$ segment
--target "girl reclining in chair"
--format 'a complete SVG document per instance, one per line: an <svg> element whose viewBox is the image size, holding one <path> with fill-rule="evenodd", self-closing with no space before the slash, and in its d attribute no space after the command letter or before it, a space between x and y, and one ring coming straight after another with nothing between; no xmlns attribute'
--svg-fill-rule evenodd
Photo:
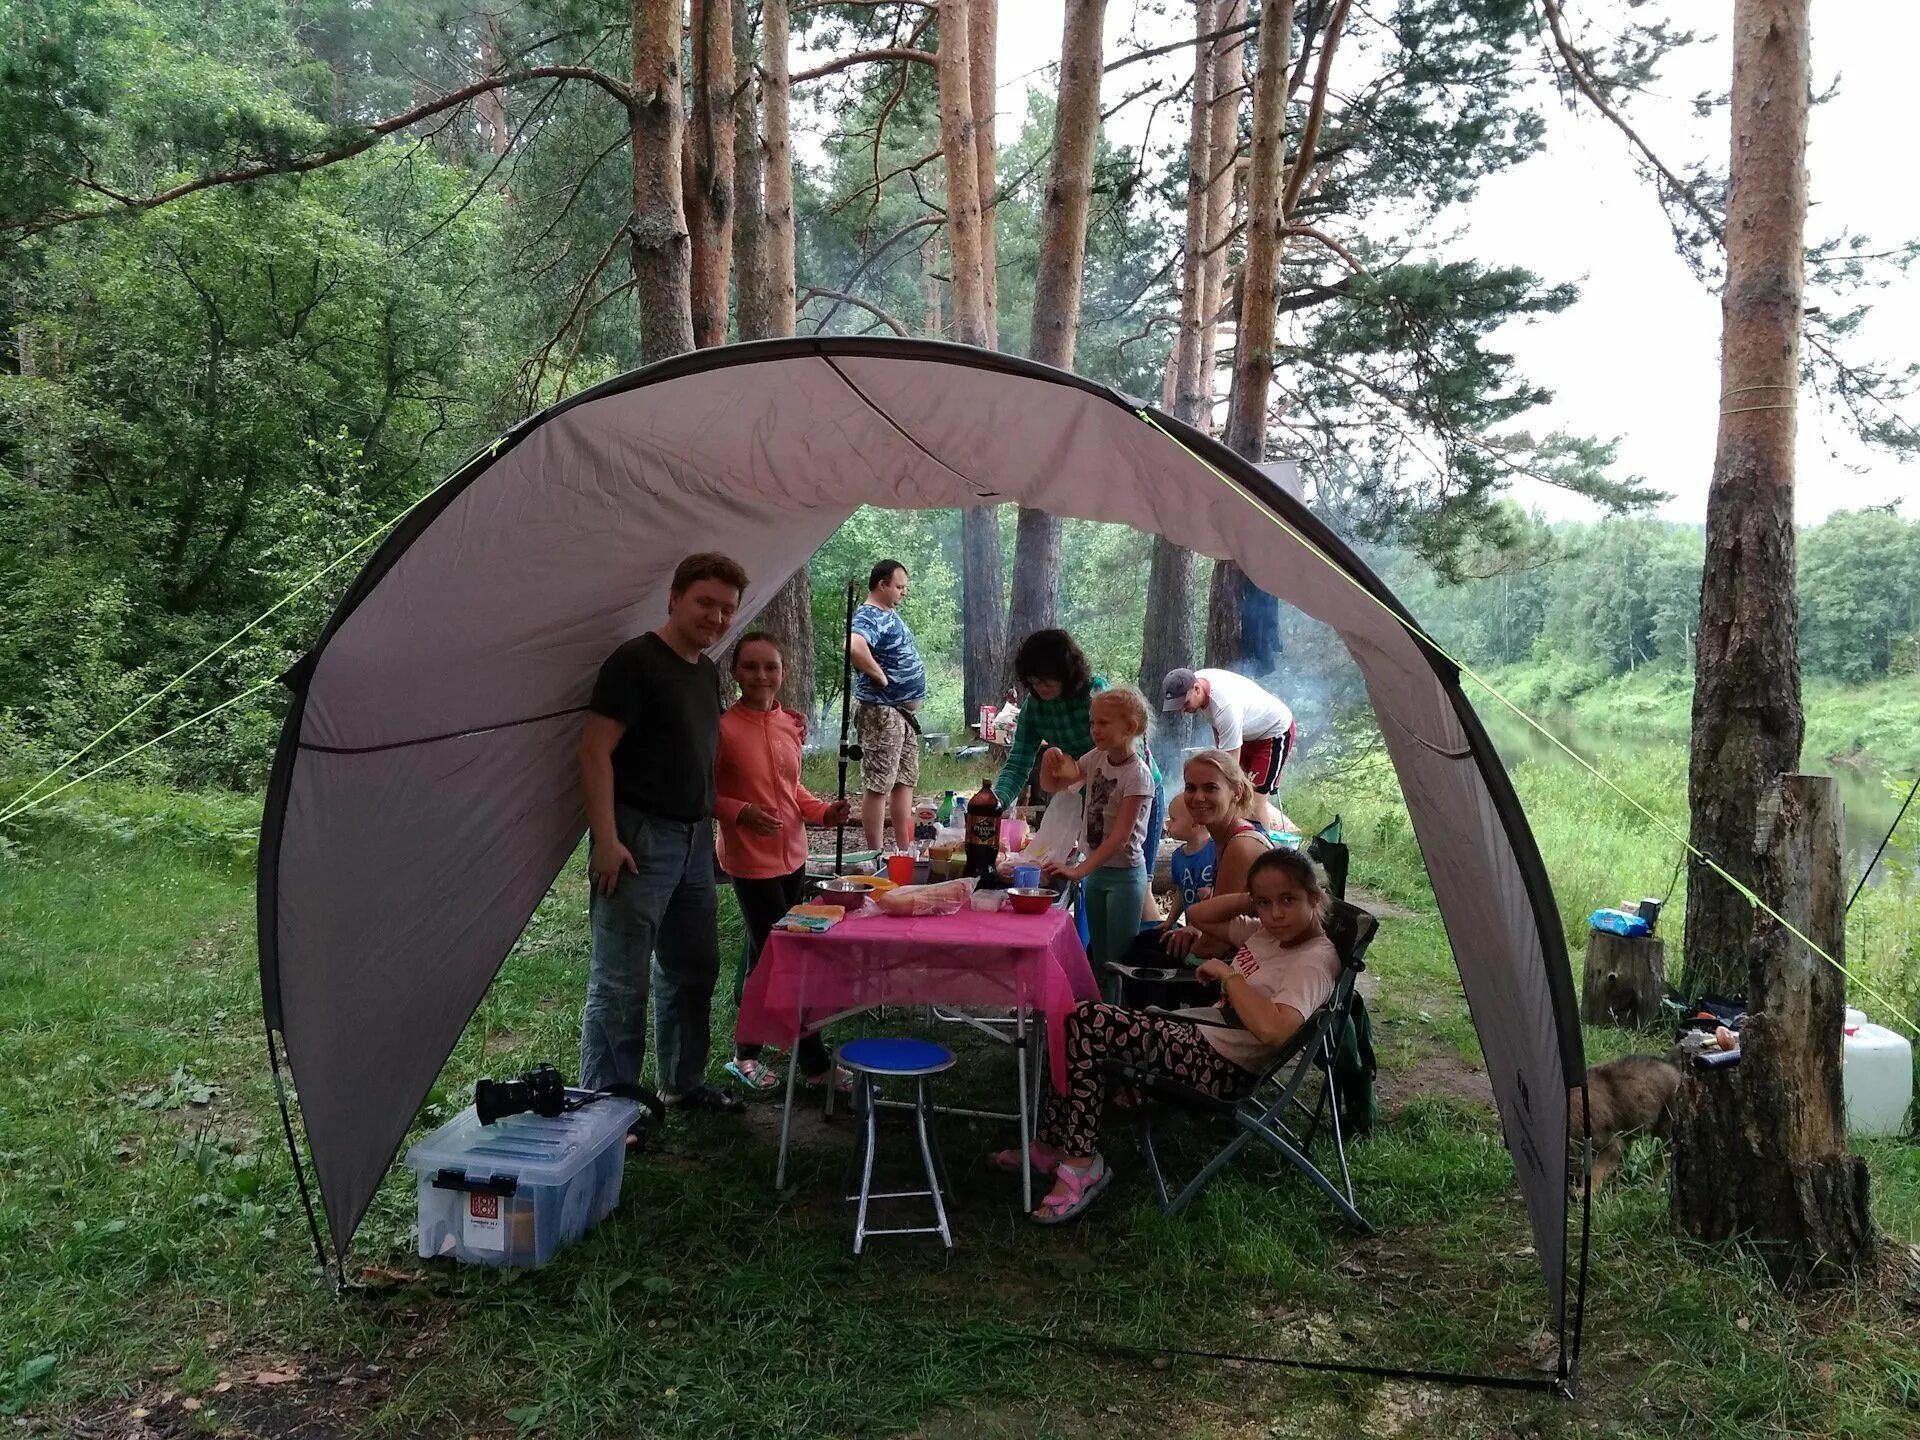
<svg viewBox="0 0 1920 1440"><path fill-rule="evenodd" d="M1340 969L1339 956L1321 927L1326 898L1311 862L1294 849L1276 848L1257 856L1248 870L1246 892L1218 895L1193 906L1188 923L1236 948L1231 960L1208 959L1196 973L1221 987L1221 1006L1237 1024L1222 1026L1152 1015L1103 1002L1082 1002L1065 1021L1067 1072L1064 1095L1049 1088L1030 1158L1036 1170L1054 1177L1055 1185L1031 1216L1039 1224L1059 1224L1082 1213L1106 1187L1112 1175L1097 1146L1101 1118L1116 1082L1100 1068L1103 1060L1120 1059L1142 1065L1205 1093L1227 1099L1249 1090L1309 1017L1331 998ZM992 1158L1001 1169L1018 1169L1018 1151L1004 1151Z"/></svg>

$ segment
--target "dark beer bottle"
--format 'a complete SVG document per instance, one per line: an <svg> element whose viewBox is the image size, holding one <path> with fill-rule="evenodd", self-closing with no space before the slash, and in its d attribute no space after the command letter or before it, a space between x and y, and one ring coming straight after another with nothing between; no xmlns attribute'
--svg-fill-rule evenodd
<svg viewBox="0 0 1920 1440"><path fill-rule="evenodd" d="M967 800L965 834L965 877L988 878L995 874L999 848L999 830L1003 807L987 781L983 780L982 788Z"/></svg>

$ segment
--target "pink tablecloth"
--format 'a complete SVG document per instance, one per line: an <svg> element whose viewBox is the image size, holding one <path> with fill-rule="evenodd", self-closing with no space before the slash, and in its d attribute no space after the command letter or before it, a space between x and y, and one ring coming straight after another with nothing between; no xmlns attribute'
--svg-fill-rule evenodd
<svg viewBox="0 0 1920 1440"><path fill-rule="evenodd" d="M811 1028L838 1012L880 1005L1023 1006L1045 1013L1051 1074L1056 1088L1065 1088L1064 1018L1079 1000L1098 998L1098 986L1069 914L1057 907L1040 916L962 910L950 916L895 918L869 909L818 935L774 931L744 989L735 1032L742 1043L791 1045L799 1028Z"/></svg>

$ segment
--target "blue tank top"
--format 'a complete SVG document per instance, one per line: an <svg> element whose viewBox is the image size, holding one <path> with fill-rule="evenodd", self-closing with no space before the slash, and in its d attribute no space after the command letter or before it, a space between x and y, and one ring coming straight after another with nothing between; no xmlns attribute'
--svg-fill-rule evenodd
<svg viewBox="0 0 1920 1440"><path fill-rule="evenodd" d="M1216 870L1216 847L1210 837L1205 846L1197 852L1188 852L1183 844L1173 852L1170 862L1171 883L1182 893L1186 905L1190 907L1200 899L1202 890L1211 890L1215 884Z"/></svg>

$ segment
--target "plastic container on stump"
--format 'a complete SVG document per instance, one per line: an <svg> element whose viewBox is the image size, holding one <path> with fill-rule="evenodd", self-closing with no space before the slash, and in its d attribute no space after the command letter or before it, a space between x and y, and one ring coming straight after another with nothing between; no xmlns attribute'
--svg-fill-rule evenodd
<svg viewBox="0 0 1920 1440"><path fill-rule="evenodd" d="M1912 1047L1904 1037L1890 1029L1869 1022L1863 1012L1848 1007L1845 1017L1842 1057L1843 1090L1847 1132L1854 1135L1897 1136L1907 1132L1907 1114L1913 1098Z"/></svg>
<svg viewBox="0 0 1920 1440"><path fill-rule="evenodd" d="M604 1098L552 1118L520 1113L483 1127L470 1107L411 1148L404 1163L417 1174L418 1252L424 1258L447 1256L469 1263L516 1267L543 1266L560 1248L580 1238L617 1206L625 1159L625 1134L642 1109L636 1100ZM569 1090L570 1098L583 1098L588 1092Z"/></svg>

